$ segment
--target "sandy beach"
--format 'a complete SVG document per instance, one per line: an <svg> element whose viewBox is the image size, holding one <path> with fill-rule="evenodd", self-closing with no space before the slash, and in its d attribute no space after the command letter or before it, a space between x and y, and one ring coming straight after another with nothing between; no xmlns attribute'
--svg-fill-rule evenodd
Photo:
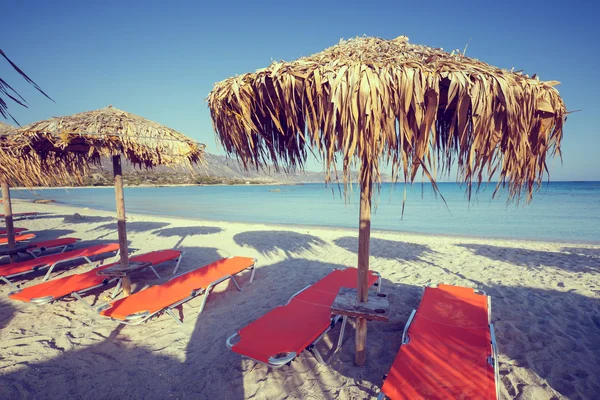
<svg viewBox="0 0 600 400"><path fill-rule="evenodd" d="M495 324L500 356L501 397L524 399L593 399L600 391L600 245L436 236L386 232L372 232L370 269L381 272L384 292L389 294L392 310L390 323L370 322L368 326L368 353L366 367L354 366L354 332L351 327L339 355L327 366L322 366L306 351L290 365L274 371L229 351L224 342L230 334L284 302L293 294L337 267L356 266L357 231L348 229L290 227L180 219L128 214L129 247L140 253L171 247L186 250L180 269L181 273L224 257L238 255L259 259L254 283L240 292L229 282L217 287L201 316L196 313L200 298L183 307L184 325L178 326L166 314L139 326L125 326L97 316L77 301L60 301L41 307L9 300L7 284L0 286L0 399L113 398L178 399L375 399L400 345L402 331L412 309L418 306L423 284L446 283L484 289L492 298L492 318ZM39 211L43 216L14 224L36 233L39 241L65 235L97 243L118 241L114 213L55 205L14 201L14 212ZM133 276L133 292L161 282L149 271ZM96 291L86 296L86 301L102 303L110 291ZM90 266L57 269L54 277L86 271ZM17 282L23 287L41 282L43 273ZM172 263L158 268L164 280L171 278ZM75 212L85 217L80 220L70 218ZM336 340L338 327L331 336Z"/></svg>

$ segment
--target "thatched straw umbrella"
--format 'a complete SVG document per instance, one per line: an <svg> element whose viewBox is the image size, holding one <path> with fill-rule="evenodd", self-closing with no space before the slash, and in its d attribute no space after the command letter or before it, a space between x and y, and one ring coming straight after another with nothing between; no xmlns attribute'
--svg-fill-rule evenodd
<svg viewBox="0 0 600 400"><path fill-rule="evenodd" d="M157 123L109 106L98 110L81 113L66 117L56 117L29 125L18 131L22 144L19 149L23 155L34 152L44 159L50 155L60 158L72 157L71 162L77 165L88 165L100 162L101 157L112 157L115 186L118 231L122 264L124 268L129 265L127 243L121 160L121 155L135 166L148 169L160 165L182 165L191 168L192 164L200 162L202 158L204 145L195 142L178 132ZM129 282L124 279L124 290L129 293Z"/></svg>
<svg viewBox="0 0 600 400"><path fill-rule="evenodd" d="M520 197L524 190L528 200L546 172L546 154L559 152L566 110L557 90L552 87L559 82L542 82L538 78L497 68L457 52L448 53L438 49L409 44L405 36L393 40L365 37L344 41L317 54L291 62L275 62L265 69L227 79L216 84L207 98L216 132L227 153L234 154L246 168L271 163L277 168L303 167L309 146L322 157L329 178L331 171L337 176L336 161L341 159L345 189L350 184L352 168L360 167L360 214L358 260L358 300L364 302L368 299L367 275L368 271L371 203L374 183L380 184L380 160L391 167L393 178L403 177L404 183L412 182L419 171L430 180L435 190L437 173L447 173L454 163L458 164L459 180L465 183L470 198L472 181L479 183L493 177L499 179L497 188L508 187L509 198ZM366 320L358 319L355 362L361 366L365 362Z"/></svg>
<svg viewBox="0 0 600 400"><path fill-rule="evenodd" d="M10 186L43 186L66 185L77 183L81 183L83 176L87 171L87 166L78 166L72 163L70 158L60 158L50 155L43 160L35 153L30 153L22 156L15 150L18 146L18 140L15 134L16 128L0 122L0 179L8 241L8 247L12 249L15 245Z"/></svg>

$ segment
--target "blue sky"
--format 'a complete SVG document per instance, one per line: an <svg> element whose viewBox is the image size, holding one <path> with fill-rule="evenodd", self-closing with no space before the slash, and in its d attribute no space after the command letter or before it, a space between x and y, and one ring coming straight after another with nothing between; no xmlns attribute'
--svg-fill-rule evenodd
<svg viewBox="0 0 600 400"><path fill-rule="evenodd" d="M552 180L600 180L599 136L597 132L600 101L598 72L600 28L592 2L574 1L519 2L401 1L358 2L312 1L287 2L283 1L104 1L100 2L7 0L3 5L0 47L57 102L51 103L18 77L5 62L0 62L0 74L26 98L30 108L24 109L11 102L9 110L22 125L54 116L67 115L112 105L164 124L207 144L211 153L223 154L216 142L205 99L213 84L230 76L265 67L273 60L291 60L318 52L344 38L366 34L390 39L402 35L408 36L411 42L450 50L463 49L468 42L467 55L500 67L521 69L530 74L536 73L544 80L562 81L558 88L569 110L583 110L569 116L563 141L564 165L558 159L549 162ZM321 170L320 164L312 160L308 169Z"/></svg>

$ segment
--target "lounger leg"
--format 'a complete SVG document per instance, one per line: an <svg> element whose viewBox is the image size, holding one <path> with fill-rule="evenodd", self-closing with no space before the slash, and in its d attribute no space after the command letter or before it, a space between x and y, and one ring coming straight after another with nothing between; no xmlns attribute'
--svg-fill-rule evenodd
<svg viewBox="0 0 600 400"><path fill-rule="evenodd" d="M255 270L255 264L254 264L250 267L251 271L251 276L249 282L243 287L245 287L251 284L254 278ZM235 276L230 276L235 285L239 291L242 291L242 289L235 278Z"/></svg>
<svg viewBox="0 0 600 400"><path fill-rule="evenodd" d="M60 252L60 253L64 253L67 249L69 246L70 245L65 245Z"/></svg>
<svg viewBox="0 0 600 400"><path fill-rule="evenodd" d="M161 279L160 275L157 272L153 266L149 266L149 267L154 273L157 277L159 279Z"/></svg>
<svg viewBox="0 0 600 400"><path fill-rule="evenodd" d="M91 305L83 299L79 293L75 292L71 293L71 295L81 302L91 310L91 311L96 312L96 309L93 308L92 305Z"/></svg>
<svg viewBox="0 0 600 400"><path fill-rule="evenodd" d="M10 286L12 288L18 291L19 289L15 284L10 281L5 277L4 276L0 276L0 279Z"/></svg>
<svg viewBox="0 0 600 400"><path fill-rule="evenodd" d="M237 282L234 276L231 276L231 280L232 280L236 287L239 291L242 291L242 289Z"/></svg>
<svg viewBox="0 0 600 400"><path fill-rule="evenodd" d="M337 345L327 360L324 360L320 353L316 347L316 345L332 328L327 329L322 335L320 335L318 339L312 344L311 351L319 363L327 366L340 349L343 343L344 333L345 335L345 330L347 322L347 316L342 316L342 324L338 338ZM339 321L339 315L335 320L336 322Z"/></svg>
<svg viewBox="0 0 600 400"><path fill-rule="evenodd" d="M51 265L43 279L43 281L47 281L48 280L50 275L54 268L57 264L57 263Z"/></svg>
<svg viewBox="0 0 600 400"><path fill-rule="evenodd" d="M255 263L251 266L252 270L250 280L248 284L251 284L253 281L255 275L255 271L256 265L257 262L255 260Z"/></svg>
<svg viewBox="0 0 600 400"><path fill-rule="evenodd" d="M181 261L182 261L183 253L178 257L176 265L172 273L173 275L176 274L177 271L180 265Z"/></svg>
<svg viewBox="0 0 600 400"><path fill-rule="evenodd" d="M198 314L200 314L202 313L206 303L208 297L212 288L212 286L210 286L204 291L203 296L203 298L200 306Z"/></svg>
<svg viewBox="0 0 600 400"><path fill-rule="evenodd" d="M120 278L116 286L111 295L111 299L112 297L113 299L119 294L121 287L121 280Z"/></svg>
<svg viewBox="0 0 600 400"><path fill-rule="evenodd" d="M183 323L175 314L171 308L168 308L165 310L168 315L169 315L175 320L178 325L183 325Z"/></svg>

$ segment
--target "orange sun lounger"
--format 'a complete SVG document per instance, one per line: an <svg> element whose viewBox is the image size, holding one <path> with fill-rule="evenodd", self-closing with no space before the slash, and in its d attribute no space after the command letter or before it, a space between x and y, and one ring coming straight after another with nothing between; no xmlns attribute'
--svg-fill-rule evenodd
<svg viewBox="0 0 600 400"><path fill-rule="evenodd" d="M331 306L341 287L357 288L357 268L349 268L335 270L314 284L306 287L292 296L286 305L278 307L259 318L229 337L226 343L229 348L245 357L249 358L274 368L278 368L289 363L305 350L309 350L321 364L327 364L341 347L343 339L347 318L343 316L337 346L326 361L317 349L317 344L336 324L340 320L340 316L332 316L330 312ZM369 286L376 284L378 292L381 286L381 279L378 273L369 270Z"/></svg>
<svg viewBox="0 0 600 400"><path fill-rule="evenodd" d="M47 268L49 268L43 280L48 280L50 274L56 265L81 259L85 259L88 263L92 263L91 258L103 254L120 251L118 243L110 243L77 249L61 253L48 255L28 260L2 265L0 267L0 279L12 286L13 288L18 289L13 283L7 279Z"/></svg>
<svg viewBox="0 0 600 400"><path fill-rule="evenodd" d="M82 239L76 238L67 237L65 238L53 239L45 241L35 242L31 242L29 247L27 247L24 251L28 253L34 257L38 257L40 253L55 249L61 249L61 253L65 252L68 249L72 248L75 243Z"/></svg>
<svg viewBox="0 0 600 400"><path fill-rule="evenodd" d="M136 325L144 322L153 316L163 311L172 317L179 325L183 322L174 314L173 309L199 295L204 295L199 310L199 314L203 311L208 297L213 287L227 279L231 279L240 292L242 289L234 278L237 274L250 269L252 273L248 284L252 283L255 271L256 259L245 257L229 257L180 275L162 284L153 286L131 295L102 306L98 310L101 315L112 318L123 324Z"/></svg>
<svg viewBox="0 0 600 400"><path fill-rule="evenodd" d="M27 228L19 228L15 227L14 230L14 234L17 235L28 230ZM8 234L8 231L5 229L0 229L0 236L3 236Z"/></svg>
<svg viewBox="0 0 600 400"><path fill-rule="evenodd" d="M494 328L490 321L491 317L490 298L483 292L469 288L447 285L425 288L422 300L417 310L413 311L404 329L401 346L389 373L385 379L379 398L403 399L498 399L498 358Z"/></svg>
<svg viewBox="0 0 600 400"><path fill-rule="evenodd" d="M16 243L25 241L30 240L36 237L35 234L31 233L26 233L28 234L24 234L15 236L15 241ZM8 237L4 236L0 238L0 245L3 245L8 244Z"/></svg>
<svg viewBox="0 0 600 400"><path fill-rule="evenodd" d="M46 304L70 295L80 300L91 309L95 311L81 296L85 292L114 283L120 278L109 278L97 275L97 271L108 268L118 263L113 263L94 268L89 271L49 281L35 285L10 293L9 297L14 300L33 303L39 305ZM169 261L177 261L175 272L181 261L183 255L182 251L168 249L164 250L156 251L131 257L129 262L148 262L153 267ZM120 285L117 285L113 298L118 291Z"/></svg>

